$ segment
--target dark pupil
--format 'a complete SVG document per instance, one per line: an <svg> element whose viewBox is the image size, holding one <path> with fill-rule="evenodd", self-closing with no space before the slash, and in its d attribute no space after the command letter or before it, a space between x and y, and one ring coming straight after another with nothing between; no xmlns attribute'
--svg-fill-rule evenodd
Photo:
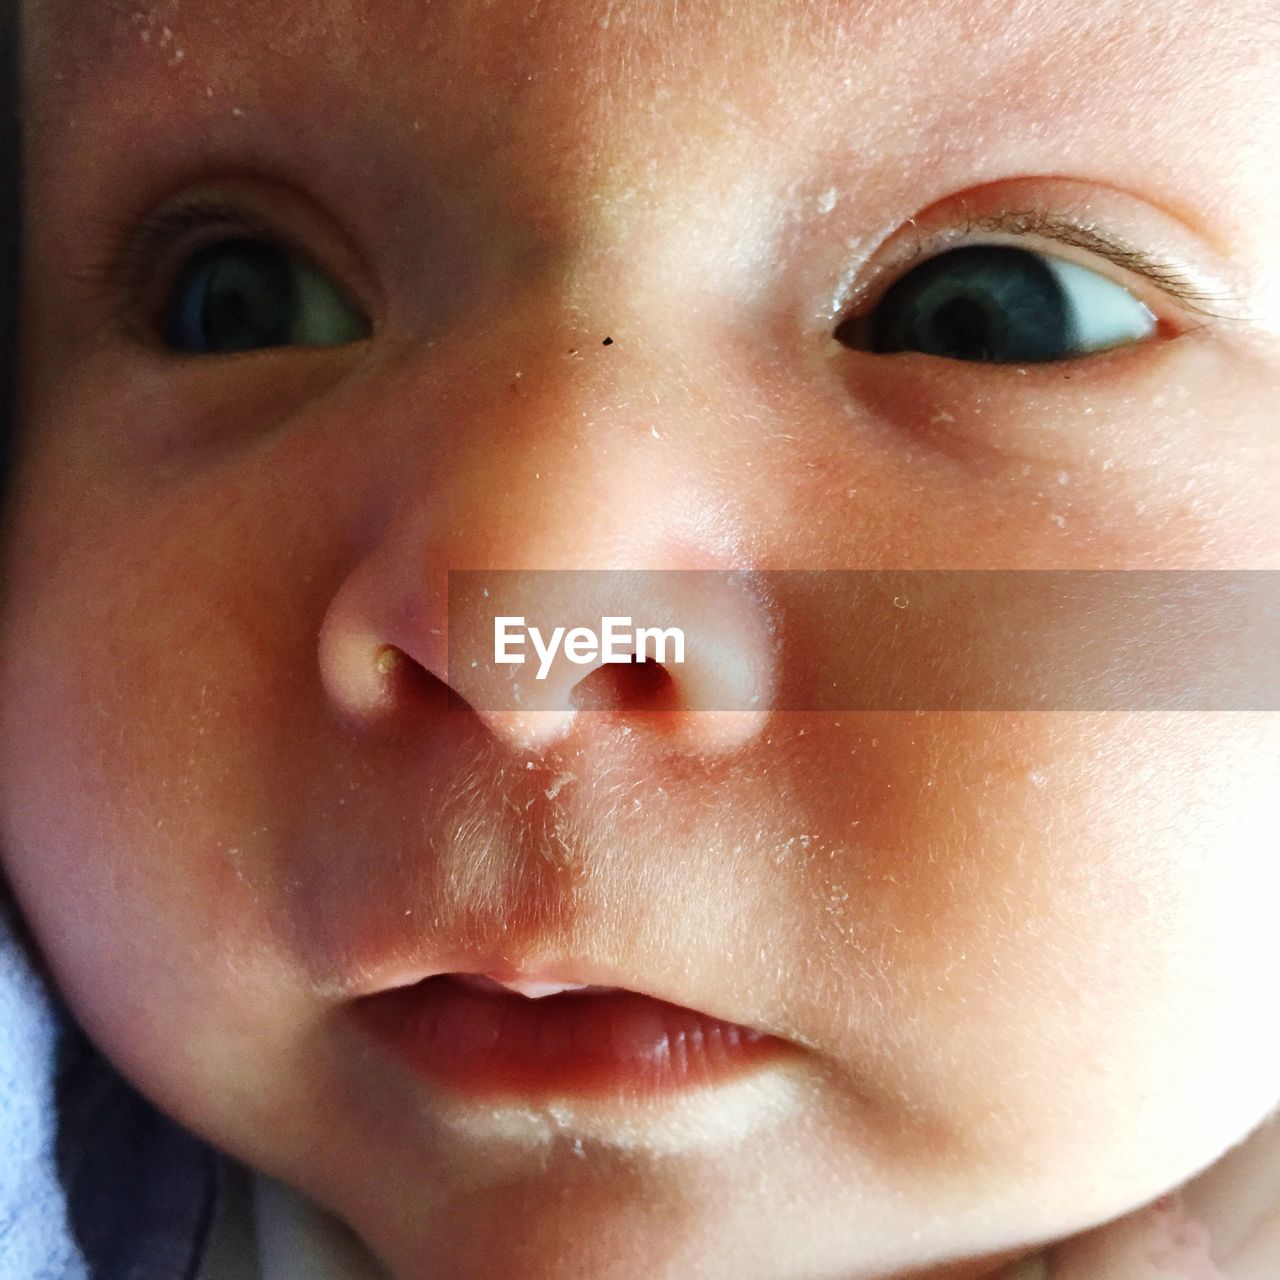
<svg viewBox="0 0 1280 1280"><path fill-rule="evenodd" d="M1037 254L1006 246L975 245L958 248L935 257L901 278L887 291L870 318L869 348L878 353L913 351L956 359L1013 363L1060 359L1074 348L1076 337L1070 302L1049 267Z"/></svg>
<svg viewBox="0 0 1280 1280"><path fill-rule="evenodd" d="M191 259L174 287L165 326L166 341L176 349L190 353L235 352L288 344L291 340L297 304L295 274L288 254L269 244L246 240L224 242L204 248Z"/></svg>

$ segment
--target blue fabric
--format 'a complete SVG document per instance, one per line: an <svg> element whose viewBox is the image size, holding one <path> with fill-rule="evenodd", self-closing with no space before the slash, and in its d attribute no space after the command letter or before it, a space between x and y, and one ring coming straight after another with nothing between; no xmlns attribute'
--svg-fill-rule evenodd
<svg viewBox="0 0 1280 1280"><path fill-rule="evenodd" d="M70 1231L64 1193L56 1172L56 1142L55 1079L60 1026L59 1014L15 934L7 911L0 903L0 1280L86 1280L85 1264Z"/></svg>
<svg viewBox="0 0 1280 1280"><path fill-rule="evenodd" d="M143 1099L92 1046L59 999L36 974L0 902L0 1280L195 1280L211 1227L217 1191L218 1154Z"/></svg>
<svg viewBox="0 0 1280 1280"><path fill-rule="evenodd" d="M212 1223L217 1184L217 1153L145 1101L96 1051L78 1028L69 1025L62 1043L56 1093L60 1120L57 1155L60 1178L66 1189L72 1228L95 1280L194 1280Z"/></svg>

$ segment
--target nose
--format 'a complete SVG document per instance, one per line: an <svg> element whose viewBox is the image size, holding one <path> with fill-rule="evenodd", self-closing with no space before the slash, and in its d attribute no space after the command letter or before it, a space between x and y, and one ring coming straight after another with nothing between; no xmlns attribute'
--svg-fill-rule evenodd
<svg viewBox="0 0 1280 1280"><path fill-rule="evenodd" d="M510 339L487 347L487 368L468 351L469 385L454 396L449 420L415 436L408 426L421 382L360 415L384 434L377 456L397 459L353 498L352 522L365 533L365 546L328 605L320 635L320 674L332 704L346 722L372 727L428 718L461 701L499 743L523 751L545 749L590 725L624 726L693 753L742 750L758 736L770 711L776 675L773 608L762 576L743 563L752 533L723 486L734 470L706 425L706 397L689 398L689 378L651 367L655 356L617 359L622 338L587 353L582 336L566 334L537 345ZM675 385L686 388L684 398L655 393ZM430 364L414 378L433 378Z"/></svg>

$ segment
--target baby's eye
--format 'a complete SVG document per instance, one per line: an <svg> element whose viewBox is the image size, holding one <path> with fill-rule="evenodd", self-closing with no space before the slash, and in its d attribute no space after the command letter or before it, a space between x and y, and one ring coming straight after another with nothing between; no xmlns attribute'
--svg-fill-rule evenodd
<svg viewBox="0 0 1280 1280"><path fill-rule="evenodd" d="M176 350L191 354L224 354L278 346L336 346L366 338L372 330L369 322L325 275L289 251L264 241L240 238L221 241L197 251L183 269L166 299L162 323L165 342Z"/></svg>
<svg viewBox="0 0 1280 1280"><path fill-rule="evenodd" d="M1097 272L1071 262L1009 245L967 245L943 252L908 272L888 289L870 313L841 323L834 336L847 346L878 353L914 351L946 358L1003 363L1023 363L1057 360L1145 339L1158 324L1153 313L1128 290Z"/></svg>

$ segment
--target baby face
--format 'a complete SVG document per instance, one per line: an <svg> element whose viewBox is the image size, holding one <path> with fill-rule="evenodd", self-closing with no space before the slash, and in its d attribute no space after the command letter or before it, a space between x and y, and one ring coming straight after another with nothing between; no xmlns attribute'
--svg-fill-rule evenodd
<svg viewBox="0 0 1280 1280"><path fill-rule="evenodd" d="M1276 18L1270 4L643 4L206 0L199 4L26 0L27 227L20 418L5 516L0 685L0 851L7 876L76 1017L137 1088L218 1147L306 1191L350 1225L396 1277L985 1277L1015 1255L1129 1212L1208 1167L1270 1114L1280 1092L1274 1017L1278 728L1267 711L818 709L816 682L894 656L836 636L819 594L735 593L724 570L1280 568L1280 193ZM775 1051L710 1084L651 1095L530 1087L491 1097L416 1072L358 1016L366 996L437 973L496 971L624 987L764 1034ZM708 570L702 657L668 669L668 713L630 676L607 688L610 708L534 722L487 699L468 664L449 661L449 570ZM965 634L983 635L983 611L955 603Z"/></svg>

